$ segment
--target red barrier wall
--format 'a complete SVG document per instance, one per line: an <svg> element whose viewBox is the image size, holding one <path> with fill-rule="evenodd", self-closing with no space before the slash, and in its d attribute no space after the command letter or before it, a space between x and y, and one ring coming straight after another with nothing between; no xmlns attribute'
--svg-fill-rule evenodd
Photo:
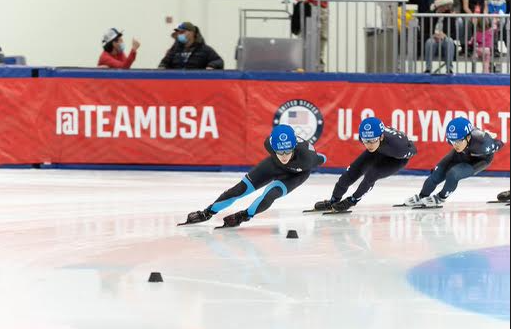
<svg viewBox="0 0 511 329"><path fill-rule="evenodd" d="M292 123L302 136L317 142L315 147L329 158L328 167L346 167L363 150L355 135L362 116L375 115L383 119L385 123L404 131L417 142L419 153L410 163L409 169L425 170L433 167L449 148L444 139L445 125L455 116L466 115L480 128L494 132L507 143L509 139L510 99L510 86L493 86L353 83L339 82L281 82L238 80L130 80L57 78L19 79L0 79L0 164L56 163L67 164L153 164L176 165L253 165L265 156L262 144L274 124L279 122ZM508 171L511 165L508 145L497 155L492 170Z"/></svg>

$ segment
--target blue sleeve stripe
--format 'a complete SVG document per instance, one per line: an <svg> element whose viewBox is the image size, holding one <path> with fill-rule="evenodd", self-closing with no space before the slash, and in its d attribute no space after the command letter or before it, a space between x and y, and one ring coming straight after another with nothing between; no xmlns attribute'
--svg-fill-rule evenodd
<svg viewBox="0 0 511 329"><path fill-rule="evenodd" d="M267 187L262 195L257 199L254 202L249 208L248 211L249 217L253 217L256 213L259 206L271 190L276 187L281 189L283 193L282 197L283 196L287 195L288 191L286 186L285 185L285 184L280 181L275 181L268 185Z"/></svg>
<svg viewBox="0 0 511 329"><path fill-rule="evenodd" d="M240 196L236 197L226 200L213 204L212 208L210 209L214 212L217 213L229 207L233 204L238 200L246 196L247 196L255 191L255 188L248 178L245 176L242 181L247 187L246 191Z"/></svg>

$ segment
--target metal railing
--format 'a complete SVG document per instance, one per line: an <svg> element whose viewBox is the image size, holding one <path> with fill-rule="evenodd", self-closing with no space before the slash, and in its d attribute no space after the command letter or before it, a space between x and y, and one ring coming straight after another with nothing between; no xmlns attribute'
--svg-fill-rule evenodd
<svg viewBox="0 0 511 329"><path fill-rule="evenodd" d="M508 49L510 41L510 15L467 14L414 14L412 20L407 22L407 0L321 0L329 3L328 14L328 38L324 49L321 44L322 29L324 29L320 2L311 8L311 16L307 18L303 9L300 15L302 19L301 26L302 33L298 37L289 35L289 40L302 40L299 47L303 48L302 68L311 71L370 73L419 73L427 71L434 73L510 73L510 55ZM296 0L284 0L285 8L281 10L245 9L240 11L240 37L247 37L247 22L256 20L265 21L291 21L291 12L289 6ZM430 41L434 35L435 26L441 18L446 26L446 41L436 42ZM487 45L486 39L488 26L483 23L481 29L477 28L476 20L491 20L492 45ZM482 35L482 40L477 41L477 35Z"/></svg>
<svg viewBox="0 0 511 329"><path fill-rule="evenodd" d="M326 66L326 71L335 72L376 73L395 73L402 72L405 66L407 53L406 46L406 9L408 0L327 0L330 6L329 10L331 17L330 21L335 23L329 28L328 55Z"/></svg>
<svg viewBox="0 0 511 329"><path fill-rule="evenodd" d="M248 31L248 23L251 21L260 21L264 22L273 21L291 21L291 13L286 9L281 10L273 9L240 9L239 29L239 33L240 37L245 37L249 34ZM292 37L291 29L289 29L289 37Z"/></svg>
<svg viewBox="0 0 511 329"><path fill-rule="evenodd" d="M414 20L409 24L407 45L408 51L407 72L412 73L426 72L437 73L443 72L450 73L510 73L510 56L508 47L510 43L510 15L484 14L414 14Z"/></svg>
<svg viewBox="0 0 511 329"><path fill-rule="evenodd" d="M408 0L322 0L329 2L328 17L328 39L325 46L322 46L322 11L320 1L316 6L312 6L310 17L306 17L303 7L301 14L301 31L306 31L297 37L289 36L295 39L302 39L303 55L303 63L302 68L309 71L394 73L401 72L406 65L406 4ZM249 21L276 21L291 20L291 13L288 6L295 0L284 0L285 8L281 10L247 9L240 10L240 39L249 35L247 26ZM401 27L398 20L399 6L403 8L401 12Z"/></svg>

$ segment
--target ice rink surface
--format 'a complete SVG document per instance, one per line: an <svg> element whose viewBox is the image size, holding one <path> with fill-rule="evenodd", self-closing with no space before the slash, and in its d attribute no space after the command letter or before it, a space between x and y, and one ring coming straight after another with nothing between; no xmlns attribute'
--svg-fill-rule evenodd
<svg viewBox="0 0 511 329"><path fill-rule="evenodd" d="M213 227L221 224L223 216L247 207L259 195L255 193L209 222L192 227L176 228L188 212L206 208L219 194L242 179L242 173L213 173L1 170L0 178L0 328L5 329L169 329L225 329L229 328L258 329L316 329L335 328L358 329L387 328L392 329L509 328L510 273L509 269L510 217L509 206L485 204L500 192L509 189L509 178L475 178L464 181L443 210L417 211L390 207L419 191L425 177L400 176L383 181L347 216L326 217L319 214L303 215L302 210L313 206L315 201L329 198L337 175L313 175L307 183L285 198L277 201L269 211L236 229L213 231ZM149 273L162 272L165 283L147 283ZM299 240L288 240L285 235L290 228L298 231Z"/></svg>

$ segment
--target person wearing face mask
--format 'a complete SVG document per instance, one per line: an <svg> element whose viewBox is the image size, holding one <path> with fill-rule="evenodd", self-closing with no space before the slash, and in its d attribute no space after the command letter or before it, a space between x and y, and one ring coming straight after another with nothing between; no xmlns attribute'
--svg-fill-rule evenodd
<svg viewBox="0 0 511 329"><path fill-rule="evenodd" d="M433 171L424 184L420 194L414 196L405 201L405 206L412 207L437 208L442 206L450 195L454 193L457 188L460 181L476 175L480 173L490 166L494 158L494 154L501 150L505 146L503 142L497 139L495 134L483 131L474 127L470 121L465 118L460 117L454 119L448 124L446 134L448 143L452 146L452 150L443 158ZM445 181L445 183L442 189L438 194L432 195L438 185Z"/></svg>
<svg viewBox="0 0 511 329"><path fill-rule="evenodd" d="M105 68L128 69L130 68L136 59L138 50L140 46L140 42L135 39L133 39L131 52L126 57L126 47L123 38L123 33L114 28L110 28L104 35L102 40L104 52L102 53L98 62L98 67Z"/></svg>
<svg viewBox="0 0 511 329"><path fill-rule="evenodd" d="M248 173L237 185L225 192L211 205L206 210L190 213L186 222L180 225L194 224L208 221L214 215L227 208L237 201L263 187L267 186L262 195L254 201L249 208L224 218L224 227L236 227L268 209L277 199L285 196L303 184L309 177L312 170L326 163L326 156L317 153L312 145L308 142L296 137L295 132L291 126L285 125L278 125L273 130L270 137L265 140L264 146L269 156Z"/></svg>
<svg viewBox="0 0 511 329"><path fill-rule="evenodd" d="M166 69L174 69L197 70L206 69L211 70L224 68L224 61L216 52L213 48L207 45L198 27L189 22L184 22L177 27L172 35L176 41L159 64L159 68Z"/></svg>
<svg viewBox="0 0 511 329"><path fill-rule="evenodd" d="M385 126L383 122L377 118L368 118L362 121L359 130L359 137L366 150L351 164L346 173L341 176L337 182L330 200L322 201L316 203L314 209L318 211L334 211L341 212L349 210L352 207L356 206L363 196L372 190L377 181L391 176L397 173L401 169L405 168L411 158L417 154L417 150L414 144L404 133ZM342 199L351 185L358 181L362 176L364 177L354 194L346 199Z"/></svg>

